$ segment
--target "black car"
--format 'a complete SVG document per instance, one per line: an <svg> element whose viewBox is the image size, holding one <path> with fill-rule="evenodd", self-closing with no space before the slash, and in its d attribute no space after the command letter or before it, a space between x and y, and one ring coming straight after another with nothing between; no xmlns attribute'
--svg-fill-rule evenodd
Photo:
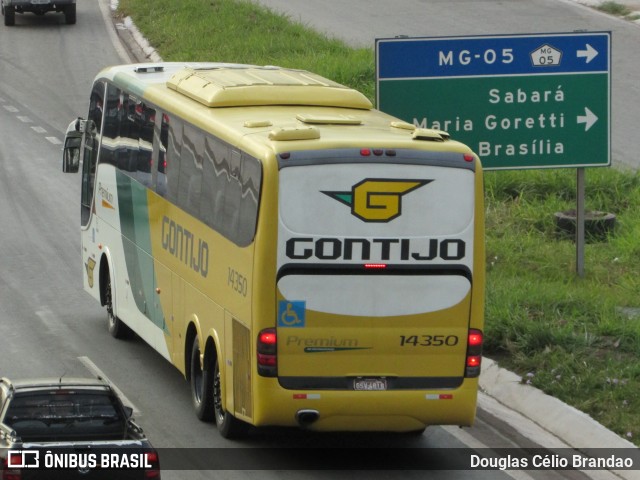
<svg viewBox="0 0 640 480"><path fill-rule="evenodd" d="M159 455L147 439L143 431L131 418L132 409L124 405L112 387L102 379L72 378L58 378L12 381L6 378L0 378L0 479L38 480L71 479L96 480L115 478L123 480L160 479Z"/></svg>
<svg viewBox="0 0 640 480"><path fill-rule="evenodd" d="M20 13L31 12L38 15L43 15L48 12L62 12L65 16L65 20L67 24L76 24L76 0L0 0L2 13L4 17L4 25L11 26L15 24L15 14Z"/></svg>

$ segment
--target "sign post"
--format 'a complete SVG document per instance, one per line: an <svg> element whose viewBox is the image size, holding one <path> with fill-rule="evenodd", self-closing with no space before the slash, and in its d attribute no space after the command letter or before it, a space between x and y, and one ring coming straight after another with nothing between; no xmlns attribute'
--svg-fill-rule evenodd
<svg viewBox="0 0 640 480"><path fill-rule="evenodd" d="M577 271L582 277L584 268L584 167L607 166L611 164L610 84L611 48L611 32L575 32L548 34L421 38L376 39L376 79L378 108L419 127L446 130L455 139L468 145L479 155L486 170L573 167L578 169L577 188L579 218L577 222Z"/></svg>
<svg viewBox="0 0 640 480"><path fill-rule="evenodd" d="M577 169L576 183L577 187L576 223L576 271L579 277L583 277L585 269L584 267L585 247L585 170L582 166Z"/></svg>

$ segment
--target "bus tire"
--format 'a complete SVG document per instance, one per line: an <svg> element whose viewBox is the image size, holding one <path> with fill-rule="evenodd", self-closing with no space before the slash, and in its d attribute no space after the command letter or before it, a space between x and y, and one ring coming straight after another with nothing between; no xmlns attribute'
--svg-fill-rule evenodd
<svg viewBox="0 0 640 480"><path fill-rule="evenodd" d="M213 381L213 366L203 369L200 360L200 349L198 336L196 335L192 344L190 360L190 380L192 401L197 416L201 421L210 422L214 420L213 398L214 394Z"/></svg>
<svg viewBox="0 0 640 480"><path fill-rule="evenodd" d="M68 6L67 6L64 11L66 25L67 24L69 25L76 24L76 4L72 4Z"/></svg>
<svg viewBox="0 0 640 480"><path fill-rule="evenodd" d="M225 410L222 405L222 387L219 363L216 359L214 371L214 382L213 391L215 416L215 420L217 428L222 437L229 439L238 438L242 438L246 436L249 430L250 425L233 416L231 413Z"/></svg>
<svg viewBox="0 0 640 480"><path fill-rule="evenodd" d="M107 272L105 280L106 279L104 295L104 304L107 310L107 322L108 330L112 337L119 339L126 339L131 335L131 331L128 326L117 317L114 312L113 305L112 287L111 284L110 276Z"/></svg>
<svg viewBox="0 0 640 480"><path fill-rule="evenodd" d="M4 7L4 25L7 26L11 26L15 25L15 7L13 6L8 6Z"/></svg>

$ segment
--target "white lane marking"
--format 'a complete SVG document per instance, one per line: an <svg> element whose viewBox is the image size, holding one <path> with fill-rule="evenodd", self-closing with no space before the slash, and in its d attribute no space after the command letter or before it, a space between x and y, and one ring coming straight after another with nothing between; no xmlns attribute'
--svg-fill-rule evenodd
<svg viewBox="0 0 640 480"><path fill-rule="evenodd" d="M473 449L478 449L491 450L491 447L488 446L475 438L465 430L459 427L449 426L443 426L442 428L448 433L456 438L464 444ZM503 472L515 480L534 480L534 478L525 472L517 470L504 470Z"/></svg>
<svg viewBox="0 0 640 480"><path fill-rule="evenodd" d="M43 134L47 133L47 130L40 126L31 126L30 128L35 132L39 134ZM23 123L34 123L28 116L16 115L16 118ZM45 137L49 142L55 145L61 145L63 142L56 137ZM3 105L3 108L9 112L14 113L19 112L19 109L13 106L9 105ZM2 98L0 98L0 103L6 101Z"/></svg>
<svg viewBox="0 0 640 480"><path fill-rule="evenodd" d="M90 359L86 356L82 356L77 358L84 364L87 369L95 375L99 376L109 383L116 392L121 399L124 404L133 408L134 415L140 417L142 413L124 394Z"/></svg>

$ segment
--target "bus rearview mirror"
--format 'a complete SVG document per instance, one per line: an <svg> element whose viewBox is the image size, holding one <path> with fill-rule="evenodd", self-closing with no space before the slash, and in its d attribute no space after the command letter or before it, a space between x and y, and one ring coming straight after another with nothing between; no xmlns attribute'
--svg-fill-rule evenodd
<svg viewBox="0 0 640 480"><path fill-rule="evenodd" d="M80 155L81 136L73 136L66 136L63 152L63 173L77 173L79 169Z"/></svg>

